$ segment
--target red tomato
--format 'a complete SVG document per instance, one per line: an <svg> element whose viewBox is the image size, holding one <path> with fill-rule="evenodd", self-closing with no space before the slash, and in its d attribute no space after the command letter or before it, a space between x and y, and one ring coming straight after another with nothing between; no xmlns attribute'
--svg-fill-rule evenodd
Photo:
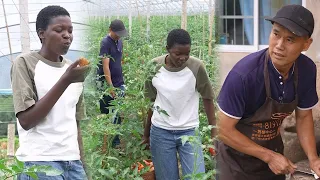
<svg viewBox="0 0 320 180"><path fill-rule="evenodd" d="M215 149L210 147L209 150L209 151L211 155L211 156L215 156L216 154L216 153Z"/></svg>

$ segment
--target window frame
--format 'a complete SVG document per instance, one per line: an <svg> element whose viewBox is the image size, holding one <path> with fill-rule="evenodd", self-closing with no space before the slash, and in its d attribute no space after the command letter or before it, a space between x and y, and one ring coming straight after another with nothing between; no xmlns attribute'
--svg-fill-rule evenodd
<svg viewBox="0 0 320 180"><path fill-rule="evenodd" d="M259 0L253 0L254 6L253 13L254 37L253 35L254 40L253 41L253 45L231 45L217 44L217 51L220 52L254 52L268 47L268 45L259 45ZM306 0L302 0L302 6L305 7L306 7Z"/></svg>

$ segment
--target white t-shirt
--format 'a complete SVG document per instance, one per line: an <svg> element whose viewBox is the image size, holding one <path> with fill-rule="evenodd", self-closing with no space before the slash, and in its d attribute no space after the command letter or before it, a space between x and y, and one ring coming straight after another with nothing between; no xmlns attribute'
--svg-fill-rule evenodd
<svg viewBox="0 0 320 180"><path fill-rule="evenodd" d="M20 145L16 153L17 158L21 161L59 161L80 160L80 154L77 136L78 134L76 120L82 120L85 116L83 97L83 83L72 83L64 92L44 119L39 124L27 131L21 127L18 120L17 123ZM16 114L27 109L32 106L46 94L57 82L72 62L63 58L61 62L53 62L46 59L36 52L21 55L14 61L11 72L14 106Z"/></svg>
<svg viewBox="0 0 320 180"><path fill-rule="evenodd" d="M166 55L155 58L153 61L157 62L159 66L158 70L151 81L146 81L146 96L153 100L154 100L154 109L152 119L151 117L152 124L158 127L169 130L181 130L193 128L199 126L199 117L198 113L199 105L199 92L203 99L213 99L213 90L203 64L200 60L193 57L190 57L182 67L178 68L168 68L165 64L165 59Z"/></svg>

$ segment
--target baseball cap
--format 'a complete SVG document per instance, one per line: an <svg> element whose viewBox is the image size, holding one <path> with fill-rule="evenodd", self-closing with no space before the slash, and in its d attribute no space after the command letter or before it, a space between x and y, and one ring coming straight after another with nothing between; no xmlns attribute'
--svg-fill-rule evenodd
<svg viewBox="0 0 320 180"><path fill-rule="evenodd" d="M293 4L291 5L287 5L282 7L276 14L273 18L266 18L266 20L270 21L273 23L275 22L283 26L293 33L298 36L307 36L305 35L311 36L313 32L314 28L314 20L313 15L309 10L304 7L300 5L297 5Z"/></svg>
<svg viewBox="0 0 320 180"><path fill-rule="evenodd" d="M115 31L115 34L121 37L127 36L128 35L127 30L126 30L124 25L122 21L117 19L115 20L113 20L110 25L109 27L114 33Z"/></svg>

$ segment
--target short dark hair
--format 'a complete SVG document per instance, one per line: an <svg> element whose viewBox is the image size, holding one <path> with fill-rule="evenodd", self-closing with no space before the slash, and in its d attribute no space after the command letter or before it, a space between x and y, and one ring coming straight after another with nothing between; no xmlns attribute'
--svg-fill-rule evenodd
<svg viewBox="0 0 320 180"><path fill-rule="evenodd" d="M175 44L186 45L190 44L191 46L191 39L189 34L186 30L182 29L173 29L173 30L169 32L167 39L167 47L168 49L172 48Z"/></svg>
<svg viewBox="0 0 320 180"><path fill-rule="evenodd" d="M46 30L52 18L54 18L58 16L70 16L69 12L64 8L60 6L56 5L51 5L44 8L38 13L36 21L36 30L38 34L39 29Z"/></svg>

